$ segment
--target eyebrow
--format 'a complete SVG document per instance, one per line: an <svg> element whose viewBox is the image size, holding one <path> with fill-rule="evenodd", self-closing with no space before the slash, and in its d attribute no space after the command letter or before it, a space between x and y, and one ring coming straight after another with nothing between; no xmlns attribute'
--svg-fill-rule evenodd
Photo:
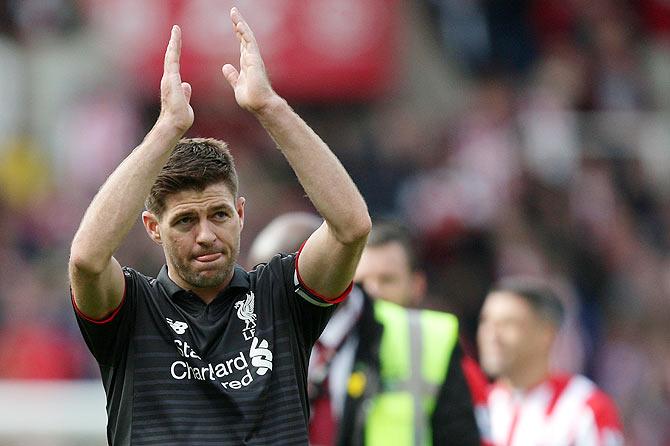
<svg viewBox="0 0 670 446"><path fill-rule="evenodd" d="M176 222L182 218L189 216L193 216L197 213L192 210L183 210L185 211L181 211L170 217L169 221L170 225Z"/></svg>
<svg viewBox="0 0 670 446"><path fill-rule="evenodd" d="M188 216L197 215L196 211L192 209L187 209L178 212L172 216L169 220L170 223L173 223L184 217ZM225 203L219 203L207 208L207 213L217 212L223 210L228 211L232 211L233 209L229 204Z"/></svg>
<svg viewBox="0 0 670 446"><path fill-rule="evenodd" d="M230 211L234 209L226 203L222 203L213 206L210 208L208 208L208 212L214 212L222 210Z"/></svg>

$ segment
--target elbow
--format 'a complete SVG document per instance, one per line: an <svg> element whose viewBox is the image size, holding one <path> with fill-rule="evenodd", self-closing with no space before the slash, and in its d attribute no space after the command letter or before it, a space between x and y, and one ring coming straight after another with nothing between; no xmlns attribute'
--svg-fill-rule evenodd
<svg viewBox="0 0 670 446"><path fill-rule="evenodd" d="M372 222L371 218L369 214L366 209L366 211L359 225L359 232L358 237L365 243L372 229Z"/></svg>
<svg viewBox="0 0 670 446"><path fill-rule="evenodd" d="M91 255L80 249L77 249L74 245L71 249L69 261L69 269L70 275L85 276L93 276L102 274L107 264L95 259L95 256Z"/></svg>
<svg viewBox="0 0 670 446"><path fill-rule="evenodd" d="M346 229L346 235L341 239L342 243L349 245L365 245L369 234L372 228L372 222L367 210L361 216L354 220L350 221Z"/></svg>

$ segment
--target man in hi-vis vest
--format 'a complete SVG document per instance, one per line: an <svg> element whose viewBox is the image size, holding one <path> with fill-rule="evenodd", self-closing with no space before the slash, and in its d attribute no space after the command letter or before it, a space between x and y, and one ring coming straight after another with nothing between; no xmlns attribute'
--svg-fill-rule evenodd
<svg viewBox="0 0 670 446"><path fill-rule="evenodd" d="M454 316L446 313L404 308L417 305L425 290L425 277L416 267L413 247L405 230L394 224L375 225L363 254L364 263L355 276L362 283L354 286L347 300L338 308L313 348L309 366L308 389L311 406L309 433L311 446L352 445L480 445L470 396L460 365L461 352L457 342L458 322ZM318 216L299 212L280 215L258 234L251 247L248 262L249 268L278 252L292 252L297 250L302 240L323 222ZM364 285L375 296L386 296L395 302L371 298L360 285ZM383 263L376 259L381 251Z"/></svg>
<svg viewBox="0 0 670 446"><path fill-rule="evenodd" d="M412 239L406 228L394 222L375 223L355 275L355 280L372 299L365 305L356 328L350 336L360 339L353 361L347 387L347 395L340 424L340 445L479 445L479 437L469 389L461 366L462 354L458 341L458 319L449 313L411 308L418 306L426 291L426 276L419 268Z"/></svg>

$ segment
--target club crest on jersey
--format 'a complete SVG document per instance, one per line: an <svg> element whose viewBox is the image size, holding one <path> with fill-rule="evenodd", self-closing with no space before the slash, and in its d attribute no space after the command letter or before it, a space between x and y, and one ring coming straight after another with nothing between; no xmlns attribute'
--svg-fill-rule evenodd
<svg viewBox="0 0 670 446"><path fill-rule="evenodd" d="M255 334L256 320L256 315L254 311L254 292L249 292L246 296L246 300L241 300L235 303L234 306L237 310L237 315L241 320L245 322L245 327L243 330L243 335L245 340L249 340L253 338Z"/></svg>
<svg viewBox="0 0 670 446"><path fill-rule="evenodd" d="M166 318L166 320L170 326L174 331L177 334L184 334L188 326L185 322L179 321L174 321L170 318Z"/></svg>

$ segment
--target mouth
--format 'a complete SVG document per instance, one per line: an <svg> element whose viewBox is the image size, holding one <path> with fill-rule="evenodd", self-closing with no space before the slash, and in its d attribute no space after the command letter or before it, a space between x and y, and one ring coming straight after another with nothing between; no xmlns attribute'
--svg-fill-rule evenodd
<svg viewBox="0 0 670 446"><path fill-rule="evenodd" d="M198 262L205 263L209 263L213 262L217 260L223 256L223 254L219 252L219 253L204 254L196 257L195 258Z"/></svg>

